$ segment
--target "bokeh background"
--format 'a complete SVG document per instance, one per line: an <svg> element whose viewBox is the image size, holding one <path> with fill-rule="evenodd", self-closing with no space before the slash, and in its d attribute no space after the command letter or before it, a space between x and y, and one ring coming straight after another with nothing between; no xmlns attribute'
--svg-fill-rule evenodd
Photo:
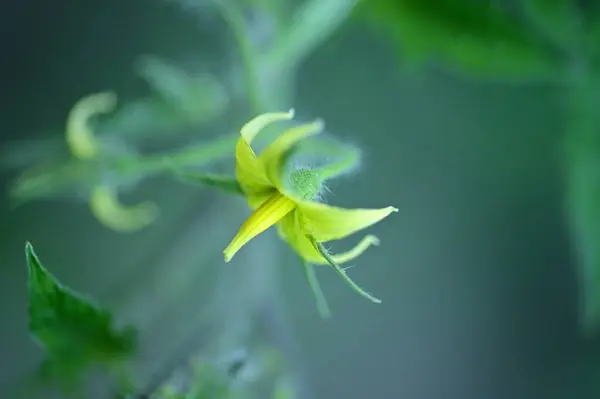
<svg viewBox="0 0 600 399"><path fill-rule="evenodd" d="M330 203L351 207L396 206L400 211L370 230L382 239L382 245L364 254L350 271L353 278L384 301L377 306L354 294L330 269L317 270L334 315L328 322L319 317L298 259L271 231L250 244L251 249L230 265L222 263L221 251L248 213L243 200L160 176L147 179L122 196L125 203L151 199L161 207L161 218L139 233L120 234L100 225L79 196L35 200L14 209L7 195L0 200L2 266L0 270L0 387L4 389L33 371L44 355L27 332L27 273L22 245L30 240L46 266L65 284L93 296L114 311L118 319L139 327L144 348L137 362L138 381L143 386L187 353L199 350L220 331L215 325L232 326L258 302L261 330L232 346L244 347L250 341L278 342L302 383L301 398L404 398L409 399L600 398L600 348L594 334L582 335L579 321L577 263L565 213L564 137L567 124L564 86L545 82L521 82L479 78L442 68L406 69L393 41L359 16L345 22L297 67L293 105L301 118L323 117L332 136L362 148L361 168L331 183ZM234 51L225 24L211 13L202 14L161 0L49 1L5 1L0 8L1 25L3 186L6 190L23 167L18 163L45 152L68 153L61 139L66 116L76 100L90 93L115 89L122 103L146 94L149 89L133 71L141 55L153 54L183 65L199 65L218 75L227 75L225 64ZM177 140L194 142L216 137L223 128L234 129L246 114L237 109L230 126L223 122L178 133ZM217 305L207 318L203 308L214 301Z"/></svg>

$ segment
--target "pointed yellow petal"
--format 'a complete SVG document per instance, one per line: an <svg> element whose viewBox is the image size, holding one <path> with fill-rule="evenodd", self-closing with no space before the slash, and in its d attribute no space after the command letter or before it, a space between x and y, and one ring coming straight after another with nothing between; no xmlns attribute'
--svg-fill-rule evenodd
<svg viewBox="0 0 600 399"><path fill-rule="evenodd" d="M224 251L225 262L229 262L232 258L239 250L243 246L252 239L279 221L293 210L296 206L293 201L277 192L272 196L253 212L240 228L238 232L231 242Z"/></svg>
<svg viewBox="0 0 600 399"><path fill-rule="evenodd" d="M280 136L268 147L267 147L259 157L259 161L265 166L266 173L270 181L281 191L284 191L280 179L282 171L283 163L285 156L294 145L303 139L323 132L324 124L322 120L315 120L314 122L302 125L289 129Z"/></svg>
<svg viewBox="0 0 600 399"><path fill-rule="evenodd" d="M293 119L294 111L291 110L286 113L270 113L262 114L252 119L241 128L241 136L236 145L236 177L242 189L246 195L255 195L269 190L272 186L269 182L263 165L257 159L256 155L250 145L258 133L268 125L277 121Z"/></svg>
<svg viewBox="0 0 600 399"><path fill-rule="evenodd" d="M116 105L116 95L111 92L105 92L87 96L79 100L72 108L67 119L66 134L65 138L70 150L75 157L82 159L89 159L95 157L99 151L100 146L92 131L88 125L88 120L93 116L97 114L110 112Z"/></svg>
<svg viewBox="0 0 600 399"><path fill-rule="evenodd" d="M250 145L258 133L267 126L277 121L290 120L294 117L294 111L295 110L291 109L287 112L267 113L259 115L254 118L245 124L241 129L241 135L249 145Z"/></svg>
<svg viewBox="0 0 600 399"><path fill-rule="evenodd" d="M297 201L298 207L301 217L302 228L305 233L315 238L316 242L323 242L333 240L341 239L378 222L393 212L397 212L397 208L389 207L378 209L346 209L330 206L322 203L303 201Z"/></svg>
<svg viewBox="0 0 600 399"><path fill-rule="evenodd" d="M328 264L327 260L323 257L306 236L300 226L299 215L297 211L289 214L278 223L278 231L280 235L298 254L304 260L313 264L324 265ZM371 245L379 245L379 241L375 235L367 235L355 246L348 251L333 255L332 256L335 262L339 264L343 264L351 261L355 259L367 250Z"/></svg>
<svg viewBox="0 0 600 399"><path fill-rule="evenodd" d="M89 201L90 208L94 216L104 225L116 231L123 232L130 232L139 230L147 226L155 219L158 214L158 207L153 203L149 202L145 202L132 206L125 206L120 203L116 195L109 187L99 186L92 189Z"/></svg>

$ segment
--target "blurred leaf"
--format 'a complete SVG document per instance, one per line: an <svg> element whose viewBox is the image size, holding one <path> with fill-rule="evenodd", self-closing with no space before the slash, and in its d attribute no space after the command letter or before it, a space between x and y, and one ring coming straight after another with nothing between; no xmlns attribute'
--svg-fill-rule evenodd
<svg viewBox="0 0 600 399"><path fill-rule="evenodd" d="M269 63L283 69L293 68L301 62L347 20L355 6L359 3L359 0L305 0L294 13L293 19L286 31L284 31L268 57Z"/></svg>
<svg viewBox="0 0 600 399"><path fill-rule="evenodd" d="M205 362L200 362L195 365L193 374L187 388L179 388L169 381L159 388L153 398L160 399L239 399L244 397L239 389L234 388L232 383L233 379L228 376L226 372L212 364Z"/></svg>
<svg viewBox="0 0 600 399"><path fill-rule="evenodd" d="M577 268L579 277L581 308L580 322L586 333L597 333L600 328L600 136L598 128L600 124L600 116L597 111L597 105L600 101L600 85L589 79L584 79L575 86L571 94L571 113L566 138L567 166L567 193L566 200L572 238L578 259Z"/></svg>
<svg viewBox="0 0 600 399"><path fill-rule="evenodd" d="M524 10L537 29L543 33L555 43L565 49L577 46L578 34L581 22L578 12L578 7L575 0L526 0L521 3Z"/></svg>
<svg viewBox="0 0 600 399"><path fill-rule="evenodd" d="M586 3L588 4L583 8L582 14L584 15L586 22L586 26L587 36L585 45L590 57L597 64L600 60L597 58L600 57L600 2L596 1Z"/></svg>
<svg viewBox="0 0 600 399"><path fill-rule="evenodd" d="M233 177L208 173L187 171L174 168L172 168L174 176L183 182L198 185L202 185L213 188L216 188L224 192L232 194L244 195L244 194L237 180Z"/></svg>
<svg viewBox="0 0 600 399"><path fill-rule="evenodd" d="M207 74L191 74L162 59L150 56L146 56L138 61L138 72L164 100L189 121L204 122L220 115L228 104L228 98L224 88L215 78Z"/></svg>
<svg viewBox="0 0 600 399"><path fill-rule="evenodd" d="M425 0L370 0L363 3L366 13L372 17L374 21L383 26L400 47L403 57L416 62L437 61L448 66L476 76L506 78L553 78L556 71L556 62L549 50L544 49L520 23L503 10L487 1Z"/></svg>
<svg viewBox="0 0 600 399"><path fill-rule="evenodd" d="M29 330L46 352L46 360L42 367L42 375L56 380L65 388L73 388L78 385L85 372L93 365L109 366L123 361L134 352L136 345L136 334L133 328L127 328L120 332L115 329L112 315L107 311L98 307L90 300L62 285L42 265L36 255L31 244L27 242L25 249L29 273L28 284L29 308Z"/></svg>
<svg viewBox="0 0 600 399"><path fill-rule="evenodd" d="M290 383L288 378L284 377L278 379L273 390L272 399L294 399L295 397L294 390L291 383Z"/></svg>
<svg viewBox="0 0 600 399"><path fill-rule="evenodd" d="M27 169L23 172L14 180L9 188L9 196L13 206L18 206L33 200L44 198L48 198L59 197L76 193L84 194L98 181L102 173L101 165L95 162L70 161L64 160L62 161L41 163Z"/></svg>

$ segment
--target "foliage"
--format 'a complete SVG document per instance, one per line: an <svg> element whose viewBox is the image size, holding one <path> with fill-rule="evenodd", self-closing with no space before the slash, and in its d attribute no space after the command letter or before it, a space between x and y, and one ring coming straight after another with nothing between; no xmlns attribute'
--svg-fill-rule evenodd
<svg viewBox="0 0 600 399"><path fill-rule="evenodd" d="M577 253L581 298L581 327L588 333L597 333L600 326L600 218L597 205L600 201L600 179L598 175L600 154L600 119L596 110L600 101L600 10L598 2L581 2L569 0L527 0L516 2L429 0L373 0L362 4L367 16L390 35L404 61L421 63L425 61L436 62L457 73L472 77L499 80L518 80L524 83L542 81L561 86L564 91L564 100L568 116L564 144L565 154L567 215L569 219L573 243Z"/></svg>
<svg viewBox="0 0 600 399"><path fill-rule="evenodd" d="M373 21L382 26L391 36L398 45L403 58L413 62L436 61L447 67L472 75L490 78L513 78L523 79L545 77L555 77L558 71L556 58L530 31L527 26L501 7L488 1L418 0L374 0L362 3Z"/></svg>
<svg viewBox="0 0 600 399"><path fill-rule="evenodd" d="M525 0L521 2L429 0L304 0L297 8L279 0L177 0L189 12L216 10L231 32L239 54L230 69L239 73L244 86L239 93L225 77L183 67L154 56L141 56L135 70L153 90L151 96L128 102L114 109L117 98L101 93L83 98L91 108L76 104L69 119L60 146L41 143L23 145L28 154L15 162L19 167L28 166L9 189L14 205L47 198L70 196L86 200L97 219L111 229L128 233L149 226L154 219L154 209L138 224L135 209L119 203L119 194L134 188L139 181L164 173L179 180L229 193L246 195L237 177L207 172L207 166L234 156L238 134L213 136L205 133L211 123L237 121L234 105L243 104L245 110L239 119L289 107L292 98L294 73L311 52L335 33L352 12L375 23L396 45L402 60L417 66L437 65L453 72L482 79L528 82L541 81L562 85L570 114L566 137L567 203L573 239L578 252L583 300L582 324L595 330L600 324L600 175L600 120L596 109L600 84L600 10L596 4L584 7L570 0ZM29 243L25 246L29 272L29 312L31 333L45 350L44 376L58 383L65 392L76 392L90 368L99 366L114 374L137 350L136 332L131 328L117 329L111 314L93 301L65 287L43 267ZM190 385L183 391L163 383L149 394L164 399L218 399L248 397L248 393L211 362L201 363ZM331 178L357 165L358 152L335 141L307 142L289 149L289 157L302 150L315 156L340 157L340 161L323 168ZM356 290L368 296L346 274L321 243L308 236L311 246L303 249L323 259ZM271 394L276 399L290 399L296 396L288 375L278 373ZM322 315L330 312L311 265L306 262L304 270ZM158 142L176 147L166 152L146 153L145 144ZM202 131L202 143L192 142L190 132ZM272 27L268 40L261 36L262 24Z"/></svg>
<svg viewBox="0 0 600 399"><path fill-rule="evenodd" d="M110 367L126 359L134 353L136 346L136 332L131 326L121 330L117 330L111 313L95 304L92 299L83 296L62 285L42 264L36 255L31 244L27 243L25 247L26 258L29 272L28 285L29 307L29 331L43 348L47 357L42 369L45 376L59 381L65 389L76 389L81 382L83 375L92 365Z"/></svg>

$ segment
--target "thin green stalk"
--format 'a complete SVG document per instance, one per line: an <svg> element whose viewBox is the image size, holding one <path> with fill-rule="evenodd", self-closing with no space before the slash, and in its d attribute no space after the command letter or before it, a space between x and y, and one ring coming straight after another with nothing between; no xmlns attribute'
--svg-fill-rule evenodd
<svg viewBox="0 0 600 399"><path fill-rule="evenodd" d="M198 184L219 189L230 194L245 195L239 183L235 177L215 174L192 171L184 171L173 168L173 175L184 183Z"/></svg>
<svg viewBox="0 0 600 399"><path fill-rule="evenodd" d="M249 38L244 17L238 5L232 2L226 1L213 1L213 4L220 10L223 17L232 30L237 45L239 50L243 70L245 91L251 105L256 113L264 112L264 108L265 100L262 92L260 74L259 59L253 44Z"/></svg>
<svg viewBox="0 0 600 399"><path fill-rule="evenodd" d="M298 64L346 21L353 9L361 0L305 0L295 15L293 21L288 31L283 34L267 57L269 64L274 65L283 70L292 69Z"/></svg>
<svg viewBox="0 0 600 399"><path fill-rule="evenodd" d="M160 173L174 167L179 167L202 166L233 154L234 147L239 135L235 134L219 137L210 142L202 144L196 147L192 147L176 152L168 154L160 154L137 158L124 158L116 161L116 165L115 170L120 174L125 176L130 175Z"/></svg>
<svg viewBox="0 0 600 399"><path fill-rule="evenodd" d="M343 268L337 264L333 258L323 244L318 242L312 236L307 236L315 248L325 259L333 268L340 277L354 290L359 294L364 297L375 303L381 303L382 301L367 292L359 286L348 276Z"/></svg>
<svg viewBox="0 0 600 399"><path fill-rule="evenodd" d="M304 260L303 264L306 277L316 302L319 313L323 318L330 318L331 314L326 297L325 296L317 278L313 265L305 261Z"/></svg>

